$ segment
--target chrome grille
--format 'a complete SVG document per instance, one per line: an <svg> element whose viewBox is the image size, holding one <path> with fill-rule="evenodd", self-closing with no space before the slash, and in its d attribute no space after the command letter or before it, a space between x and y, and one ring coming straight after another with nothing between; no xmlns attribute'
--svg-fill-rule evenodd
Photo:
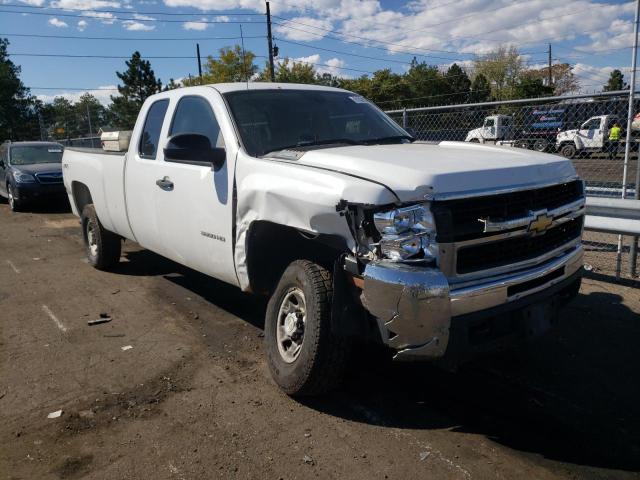
<svg viewBox="0 0 640 480"><path fill-rule="evenodd" d="M434 202L434 214L436 218L438 243L440 254L439 263L443 272L454 281L470 281L511 271L518 268L529 268L549 260L558 254L575 247L580 243L584 220L584 196L582 182L575 181L538 189L513 192L486 197L467 198L449 201Z"/></svg>

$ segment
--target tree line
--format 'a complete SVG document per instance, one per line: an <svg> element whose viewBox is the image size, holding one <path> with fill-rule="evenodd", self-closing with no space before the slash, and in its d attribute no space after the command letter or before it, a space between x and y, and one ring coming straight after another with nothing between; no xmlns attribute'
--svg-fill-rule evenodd
<svg viewBox="0 0 640 480"><path fill-rule="evenodd" d="M161 91L188 86L213 83L247 81L270 81L268 64L261 68L255 63L255 53L244 50L238 45L221 48L216 57L210 56L205 61L202 77L187 77L175 82L173 78L165 85L156 76L149 61L144 59L137 50L125 64L126 68L121 72L116 72L119 82L117 95L112 95L110 104L106 107L93 95L85 92L76 102L58 96L51 102L45 103L33 96L20 79L20 67L12 62L8 53L9 41L0 38L0 139L64 139L95 135L101 128L131 129L146 98ZM355 78L349 78L318 69L312 64L287 58L277 62L275 70L275 81L333 86L357 92L385 109L422 106L454 104L560 95L576 91L581 88L568 63L554 64L551 69L527 67L524 59L515 47L504 46L476 58L468 65L464 66L454 63L446 68L421 62L414 58L404 73L394 73L388 68ZM608 91L628 88L620 71L614 70L603 90Z"/></svg>

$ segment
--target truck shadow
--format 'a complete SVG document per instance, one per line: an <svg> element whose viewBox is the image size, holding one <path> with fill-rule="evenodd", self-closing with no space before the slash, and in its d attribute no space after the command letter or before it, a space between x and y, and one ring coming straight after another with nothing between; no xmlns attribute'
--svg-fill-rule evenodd
<svg viewBox="0 0 640 480"><path fill-rule="evenodd" d="M407 364L391 362L388 352L378 348L357 346L343 389L325 397L297 400L306 407L340 418L382 427L413 430L448 429L457 432L481 435L508 448L562 462L585 466L632 471L640 470L640 383L638 379L640 324L637 314L622 303L619 295L583 289L583 293L565 309L560 326L547 336L516 351L479 359L453 373L423 363ZM266 300L241 293L238 289L193 271L145 250L126 253L131 262L121 264L117 273L139 276L160 276L202 298L213 306L225 310L262 330Z"/></svg>
<svg viewBox="0 0 640 480"><path fill-rule="evenodd" d="M640 385L638 381L638 343L640 339L640 318L621 302L621 297L611 293L593 292L580 295L565 311L562 324L557 330L536 342L519 350L477 360L452 374L426 364L400 364L380 360L381 356L367 351L356 360L344 390L323 399L304 400L304 404L314 409L350 420L387 427L407 429L435 429L448 428L456 432L480 434L506 447L543 456L552 460L588 466L633 471L640 470Z"/></svg>

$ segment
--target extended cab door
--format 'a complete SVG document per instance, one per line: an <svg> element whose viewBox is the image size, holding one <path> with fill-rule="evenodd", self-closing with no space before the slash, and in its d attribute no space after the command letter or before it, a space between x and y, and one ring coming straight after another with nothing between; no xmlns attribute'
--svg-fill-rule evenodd
<svg viewBox="0 0 640 480"><path fill-rule="evenodd" d="M139 118L135 126L126 160L125 173L125 191L127 214L130 226L137 242L144 247L158 253L163 253L163 245L160 233L163 227L161 218L159 219L156 214L155 196L157 192L156 179L161 178L162 172L162 148L160 144L160 140L168 127L168 123L165 119L170 103L169 98L159 98L149 104L145 104L139 114Z"/></svg>
<svg viewBox="0 0 640 480"><path fill-rule="evenodd" d="M211 165L204 165L194 160L170 160L162 156L156 180L161 180L161 185L155 187L155 213L161 225L159 232L164 255L182 264L230 283L237 284L233 256L232 177L234 158L227 148L227 158L223 166L215 172ZM225 148L226 142L218 119L225 115L220 94L212 88L201 88L197 93L183 96L171 106L168 115L169 123L163 146L171 136L186 133L195 133L207 136L212 147ZM229 137L228 142L232 145L233 139Z"/></svg>

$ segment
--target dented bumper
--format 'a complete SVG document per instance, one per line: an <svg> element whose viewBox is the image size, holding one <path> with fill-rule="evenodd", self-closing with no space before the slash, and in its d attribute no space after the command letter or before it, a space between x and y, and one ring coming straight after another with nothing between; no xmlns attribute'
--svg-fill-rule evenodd
<svg viewBox="0 0 640 480"><path fill-rule="evenodd" d="M457 318L464 318L476 313L485 312L490 316L492 309L500 308L501 313L522 309L526 307L526 298L539 298L535 295L548 290L551 296L557 292L552 287L579 279L583 253L583 248L579 245L564 254L536 267L496 277L471 285L450 284L444 274L437 269L383 261L370 263L365 269L364 276L363 303L368 310L377 320L383 341L397 352L395 359L401 360L438 359L444 356L450 343L460 343L449 337L457 330L451 327Z"/></svg>

